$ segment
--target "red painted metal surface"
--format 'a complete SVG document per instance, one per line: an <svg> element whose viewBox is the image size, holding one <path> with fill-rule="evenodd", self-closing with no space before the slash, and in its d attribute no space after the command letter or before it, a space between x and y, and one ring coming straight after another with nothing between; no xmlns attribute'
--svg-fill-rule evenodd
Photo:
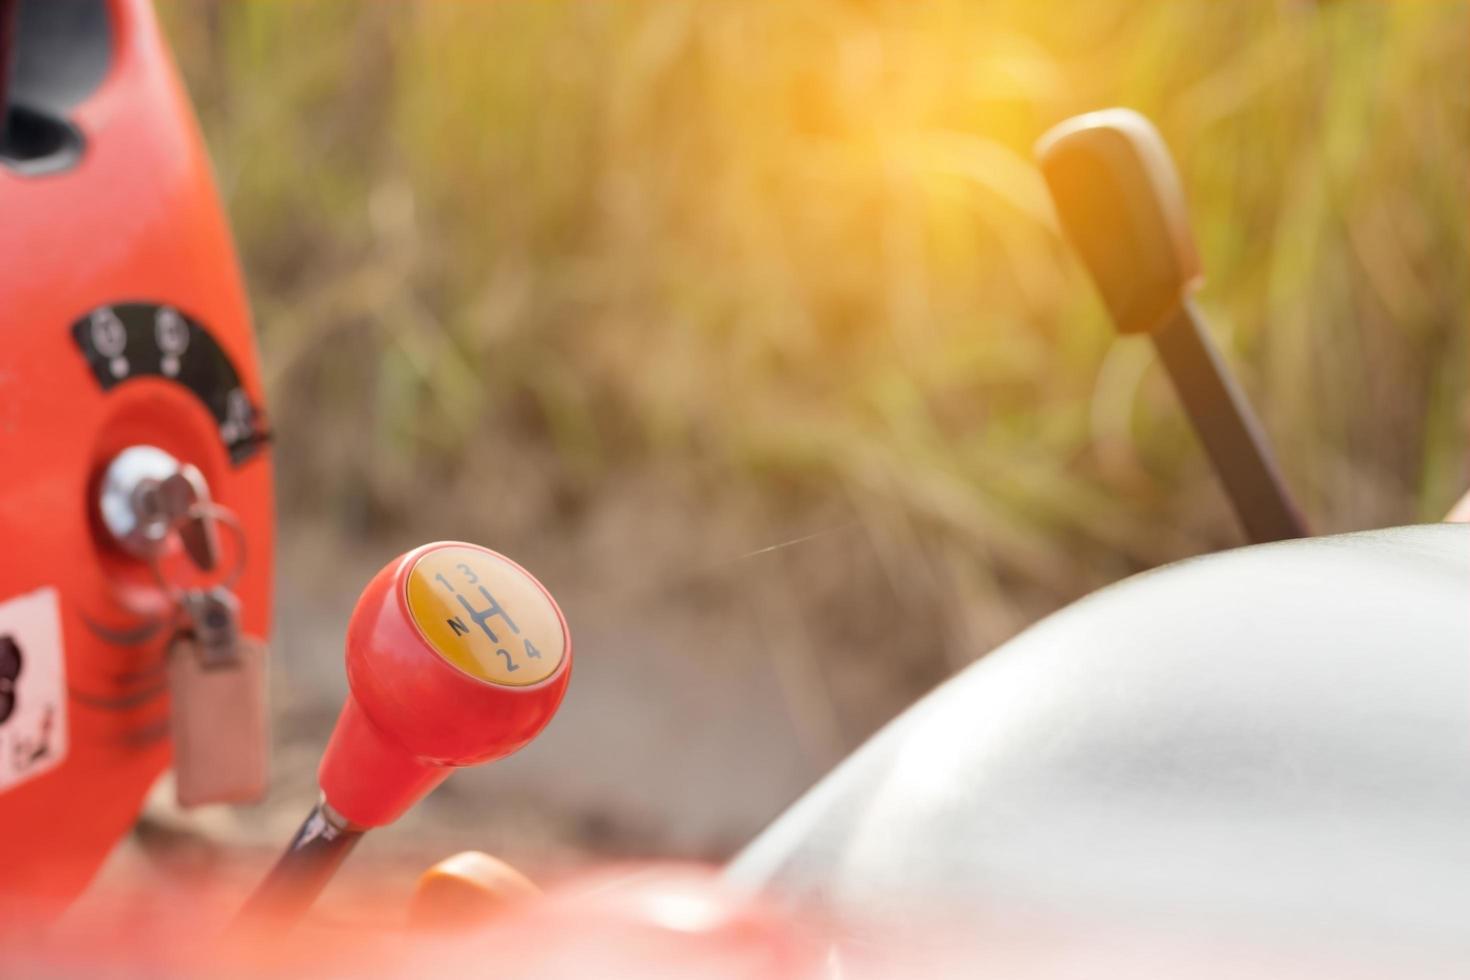
<svg viewBox="0 0 1470 980"><path fill-rule="evenodd" d="M170 762L167 692L159 689L167 629L135 643L109 642L89 622L118 631L137 629L164 608L148 567L116 550L99 530L93 509L99 471L116 451L132 443L151 443L202 469L216 499L239 515L249 559L237 587L246 634L268 636L273 536L272 469L267 446L237 464L229 459L216 418L179 382L161 377L131 377L104 393L72 335L72 323L99 306L133 301L172 306L206 327L238 371L241 387L256 407L264 403L255 346L238 265L200 135L146 0L110 0L114 49L107 77L71 116L86 142L82 161L62 173L26 177L0 166L0 474L0 602L47 586L57 591L65 657L69 750L59 767L0 793L0 898L38 905L74 897L133 821L150 786Z"/></svg>

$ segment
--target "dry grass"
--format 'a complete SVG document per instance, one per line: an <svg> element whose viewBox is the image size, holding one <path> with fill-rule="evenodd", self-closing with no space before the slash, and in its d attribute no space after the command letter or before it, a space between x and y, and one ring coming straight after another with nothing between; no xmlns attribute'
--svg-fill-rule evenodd
<svg viewBox="0 0 1470 980"><path fill-rule="evenodd" d="M819 743L848 711L847 742L918 689L1056 604L1135 569L1238 540L1233 523L1146 347L1115 341L1090 286L1058 239L1029 148L1044 128L1073 113L1120 103L1157 121L1180 162L1210 280L1201 298L1319 528L1333 530L1435 518L1466 484L1470 21L1465 3L835 2L170 3L160 3L212 147L253 293L279 441L284 519L334 521L345 533L371 535L423 525L423 507L491 540L532 540L601 569L599 515L619 494L647 504L617 512L636 526L607 547L646 543L640 574L678 578L681 567L823 527L855 525L857 541L792 547L751 582L727 576L724 586L762 591L775 643L802 649L827 671L790 680ZM675 501L710 520L665 520Z"/></svg>

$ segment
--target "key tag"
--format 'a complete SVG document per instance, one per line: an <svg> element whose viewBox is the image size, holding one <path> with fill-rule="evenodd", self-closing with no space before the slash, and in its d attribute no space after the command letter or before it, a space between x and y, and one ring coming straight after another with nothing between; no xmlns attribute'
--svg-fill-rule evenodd
<svg viewBox="0 0 1470 980"><path fill-rule="evenodd" d="M267 648L263 642L240 633L238 598L224 584L175 592L180 614L180 628L169 644L166 667L171 697L171 722L177 803L185 808L214 803L248 803L262 798L268 783L269 742L267 696Z"/></svg>

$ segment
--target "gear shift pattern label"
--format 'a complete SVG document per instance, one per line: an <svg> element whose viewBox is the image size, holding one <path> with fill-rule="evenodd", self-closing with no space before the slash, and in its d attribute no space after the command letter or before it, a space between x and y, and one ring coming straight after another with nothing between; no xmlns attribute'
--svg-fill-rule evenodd
<svg viewBox="0 0 1470 980"><path fill-rule="evenodd" d="M67 755L67 693L57 591L53 588L45 588L0 603L0 793L57 767Z"/></svg>
<svg viewBox="0 0 1470 980"><path fill-rule="evenodd" d="M491 552L463 546L435 548L420 557L407 575L406 590L409 611L416 626L439 656L463 672L479 680L503 686L520 687L537 684L554 674L565 656L566 634L555 606L539 585L521 567Z"/></svg>

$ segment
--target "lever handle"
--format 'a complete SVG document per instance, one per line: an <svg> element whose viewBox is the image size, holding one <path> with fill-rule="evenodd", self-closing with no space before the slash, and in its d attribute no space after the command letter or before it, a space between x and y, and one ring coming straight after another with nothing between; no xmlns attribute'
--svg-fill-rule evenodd
<svg viewBox="0 0 1470 980"><path fill-rule="evenodd" d="M523 748L543 730L562 702L572 667L571 639L564 616L549 592L523 567L490 549L461 542L440 542L416 548L386 565L365 588L348 623L345 654L349 694L318 771L322 798L282 858L241 913L245 920L265 914L276 920L306 909L365 830L391 823L458 768L494 760Z"/></svg>
<svg viewBox="0 0 1470 980"><path fill-rule="evenodd" d="M1146 118L1131 109L1115 108L1089 113L1064 121L1045 133L1035 150L1063 230L1093 277L1119 333L1149 333L1164 323L1202 279L1202 269L1177 171L1162 138Z"/></svg>
<svg viewBox="0 0 1470 980"><path fill-rule="evenodd" d="M356 826L371 827L390 823L458 767L478 764L510 754L531 741L552 718L564 694L571 667L571 638L561 611L547 590L520 565L484 547L458 542L440 542L410 551L380 571L364 592L348 624L346 664L350 693L319 769L320 788L331 807Z"/></svg>
<svg viewBox="0 0 1470 980"><path fill-rule="evenodd" d="M1203 277L1178 174L1162 138L1146 118L1132 110L1117 108L1082 115L1058 124L1038 141L1037 156L1064 231L1089 271L1120 334L1150 334L1175 389L1250 541L1262 542L1307 536L1307 523L1285 484L1259 421L1208 334L1190 296Z"/></svg>
<svg viewBox="0 0 1470 980"><path fill-rule="evenodd" d="M539 894L540 890L520 872L504 862L478 851L464 851L441 861L419 876L409 908L409 922L420 929L451 929L481 924L501 912Z"/></svg>

